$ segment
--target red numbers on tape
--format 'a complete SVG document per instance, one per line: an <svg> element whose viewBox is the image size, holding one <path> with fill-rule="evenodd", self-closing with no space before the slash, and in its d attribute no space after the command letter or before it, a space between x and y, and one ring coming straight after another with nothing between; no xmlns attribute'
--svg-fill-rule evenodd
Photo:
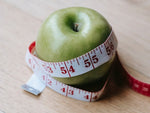
<svg viewBox="0 0 150 113"><path fill-rule="evenodd" d="M51 86L52 85L52 81L48 79L48 80L47 84Z"/></svg>
<svg viewBox="0 0 150 113"><path fill-rule="evenodd" d="M74 91L70 89L69 91L68 89L68 94L73 95L74 95Z"/></svg>
<svg viewBox="0 0 150 113"><path fill-rule="evenodd" d="M95 54L94 56L92 56L93 63L98 63L99 60L98 59Z"/></svg>
<svg viewBox="0 0 150 113"><path fill-rule="evenodd" d="M66 67L60 67L61 72L62 74L66 74L67 72L68 71L64 68Z"/></svg>
<svg viewBox="0 0 150 113"><path fill-rule="evenodd" d="M42 80L46 82L44 83L47 83L50 87L52 84L52 80L49 79L45 76L47 75L42 75Z"/></svg>
<svg viewBox="0 0 150 113"><path fill-rule="evenodd" d="M43 75L43 81L47 80L46 79L45 75Z"/></svg>
<svg viewBox="0 0 150 113"><path fill-rule="evenodd" d="M87 68L91 66L91 63L98 63L99 60L95 54L93 57L92 55L92 61L90 63L90 59L88 59L84 60L85 67L87 67Z"/></svg>
<svg viewBox="0 0 150 113"><path fill-rule="evenodd" d="M85 61L84 59L85 67L90 67L91 63L89 60L90 59L86 59Z"/></svg>
<svg viewBox="0 0 150 113"><path fill-rule="evenodd" d="M43 65L43 66L46 72L47 70L49 73L53 73L53 71L51 67L49 66Z"/></svg>
<svg viewBox="0 0 150 113"><path fill-rule="evenodd" d="M108 40L105 44L105 48L106 48L107 55L110 55L114 49L114 46L111 40L110 43Z"/></svg>
<svg viewBox="0 0 150 113"><path fill-rule="evenodd" d="M61 88L61 90L62 92L68 94L66 95L70 94L68 95L74 95L74 90L70 89L67 90L66 88Z"/></svg>
<svg viewBox="0 0 150 113"><path fill-rule="evenodd" d="M83 97L88 100L89 99L89 95L87 95L85 96Z"/></svg>
<svg viewBox="0 0 150 113"><path fill-rule="evenodd" d="M84 54L83 55L73 59L67 60L69 61L59 62L45 62L40 60L36 58L36 62L42 62L40 63L39 64L40 69L42 67L43 69L41 70L45 70L45 72L50 74L50 76L55 77L72 77L77 76L92 70L103 64L111 59L111 55L112 57L114 53L115 55L115 51L117 46L117 40L115 40L115 37L111 34L113 34L112 31L110 35L105 42L92 50ZM104 61L102 60L100 59L104 59ZM35 55L34 57L36 57ZM30 60L29 62L31 62Z"/></svg>
<svg viewBox="0 0 150 113"><path fill-rule="evenodd" d="M66 71L68 70L64 68L66 67L60 67L61 72L62 74L66 74L67 72L71 72L71 73L75 72L75 70L72 65L71 65L68 71Z"/></svg>
<svg viewBox="0 0 150 113"><path fill-rule="evenodd" d="M31 66L31 68L35 69L35 63L34 65L33 60L29 59L28 62Z"/></svg>
<svg viewBox="0 0 150 113"><path fill-rule="evenodd" d="M72 65L71 65L69 69L69 72L73 72L71 73L75 72L75 70Z"/></svg>

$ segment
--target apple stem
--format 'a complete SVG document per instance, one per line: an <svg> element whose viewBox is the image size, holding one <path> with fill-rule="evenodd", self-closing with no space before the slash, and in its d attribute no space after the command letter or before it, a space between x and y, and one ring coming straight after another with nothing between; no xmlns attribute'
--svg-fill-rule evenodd
<svg viewBox="0 0 150 113"><path fill-rule="evenodd" d="M79 28L78 30L79 26L80 25L76 24L74 26L74 31L78 32L79 30Z"/></svg>

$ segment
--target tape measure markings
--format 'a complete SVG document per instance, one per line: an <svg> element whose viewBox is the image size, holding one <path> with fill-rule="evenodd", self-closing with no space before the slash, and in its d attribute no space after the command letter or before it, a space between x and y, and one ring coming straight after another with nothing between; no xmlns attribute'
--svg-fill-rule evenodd
<svg viewBox="0 0 150 113"><path fill-rule="evenodd" d="M126 77L129 85L133 90L143 95L150 96L150 84L145 82L143 82L137 79L133 76L128 73L126 69L125 69L120 61L119 57L118 56L119 68L123 71L121 73Z"/></svg>
<svg viewBox="0 0 150 113"><path fill-rule="evenodd" d="M81 89L75 88L71 86L66 85L58 81L57 81L50 77L52 72L53 72L53 69L56 70L59 68L60 70L59 69L60 72L65 69L67 69L66 72L64 70L64 74L65 73L71 74L67 77L72 77L72 75L69 71L69 67L71 67L71 72L74 71L74 67L76 69L75 67L83 66L85 68L83 65L85 65L85 62L87 63L87 67L91 66L91 70L98 66L95 64L97 63L97 59L103 61L102 64L108 61L113 55L116 50L117 46L117 40L115 35L112 31L111 34L107 39L105 42L89 52L83 55L73 59L64 62L47 62L43 61L36 57L35 48L35 42L34 42L30 45L26 55L26 59L28 66L32 69L34 73L30 79L26 84L22 86L23 89L36 95L37 95L42 92L46 85L47 86L50 88L63 95L77 99L87 101L94 101L98 99L101 95L107 83L108 79L107 77L107 79L101 90L97 92L89 92ZM127 72L121 64L122 67L126 74L128 78L129 83L132 89L144 95L150 96L150 84L146 83L143 82L136 79ZM35 81L39 81L37 83L41 85L39 89L39 86L37 89L35 86L36 83L33 86L33 82L35 82ZM65 66L65 68L60 69L60 67L62 67ZM35 76L39 79L37 80L36 80L34 76ZM84 61L86 60L84 59L90 59L87 61ZM72 64L75 64L73 68ZM39 72L39 70L43 70L41 71L43 72ZM82 70L83 69L79 70L82 71ZM46 70L46 71L42 71L44 70ZM66 76L61 76L64 77ZM82 59L82 63L81 61Z"/></svg>
<svg viewBox="0 0 150 113"><path fill-rule="evenodd" d="M69 60L64 62L48 62L48 63L44 61L40 62L43 64L39 64L43 70L48 73L51 73L51 76L56 77L70 77L77 76L92 70L101 65L110 60L111 56L112 57L114 53L115 55L116 48L112 48L113 44L117 44L116 43L112 38L114 38L112 34L114 33L111 33L111 34L105 42L98 47L97 48L101 47L102 55L101 52L96 49L96 48L85 54L81 56L74 59ZM36 57L35 56L35 60L39 61L40 59ZM31 46L32 48L35 46ZM82 60L81 58L82 56ZM67 62L67 66L66 64ZM104 44L106 45L103 45ZM101 46L102 45L104 46ZM76 62L73 62L74 61Z"/></svg>
<svg viewBox="0 0 150 113"><path fill-rule="evenodd" d="M37 95L43 91L44 86L48 86L48 87L65 96L66 96L74 98L85 101L96 101L101 95L107 83L107 80L105 83L103 87L100 91L96 92L91 92L76 88L72 87L55 80L48 75L49 74L43 74L45 73L41 72L40 68L34 59L34 57L29 55L31 53L28 53L27 56L29 62L28 63L29 67L31 67L31 68L35 74L34 73L29 81L32 81L32 82L27 82L27 84L23 86L22 86L24 90L28 91L29 92ZM35 87L37 83L36 82L33 86L33 81L35 82L36 80L35 81L35 76L37 76L43 84L43 86L41 85L42 86L40 90L38 89L40 88L33 88ZM80 93L80 94L78 93L79 91ZM32 91L31 89L32 87Z"/></svg>
<svg viewBox="0 0 150 113"><path fill-rule="evenodd" d="M102 44L90 51L83 55L73 59L62 62L47 62L40 60L37 56L36 58L35 47L35 42L32 43L27 51L26 57L26 61L29 67L33 70L34 74L32 76L26 84L22 86L24 90L37 95L38 94L42 92L46 86L63 95L77 99L87 101L95 101L100 98L106 85L109 78L108 77L100 91L95 92L91 92L77 88L64 84L52 78L53 77L71 77L78 76L82 74L92 70L103 64L111 59L111 57L115 54L117 46L117 41L115 38L113 31L112 31L106 41Z"/></svg>
<svg viewBox="0 0 150 113"><path fill-rule="evenodd" d="M142 82L136 79L130 75L126 72L128 76L128 78L129 84L134 91L135 89L135 91L147 96L150 96L150 84Z"/></svg>
<svg viewBox="0 0 150 113"><path fill-rule="evenodd" d="M65 61L64 63L65 67L68 73L69 77L71 77L70 71L69 71L67 66ZM72 66L72 64L70 67L72 70L72 72L74 72L73 69L74 70ZM64 73L65 75L65 70ZM62 67L61 68L62 70Z"/></svg>
<svg viewBox="0 0 150 113"><path fill-rule="evenodd" d="M80 99L79 98L85 101L94 101L98 99L100 95L101 93L102 95L102 91L104 88L99 92L91 92L83 90L69 86L64 84L60 82L55 80L48 76L47 79L48 77L47 81L50 81L51 79L51 82L52 80L51 85L47 82L47 86L52 89L56 91L57 92L58 92L63 95L66 96L74 98L76 97L76 99ZM105 87L105 86L106 85L102 86Z"/></svg>

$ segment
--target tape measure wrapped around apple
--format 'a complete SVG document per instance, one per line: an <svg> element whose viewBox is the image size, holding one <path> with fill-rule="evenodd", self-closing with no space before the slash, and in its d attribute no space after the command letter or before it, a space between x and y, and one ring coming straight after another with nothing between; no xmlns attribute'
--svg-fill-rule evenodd
<svg viewBox="0 0 150 113"><path fill-rule="evenodd" d="M107 82L107 77L113 61L115 57L117 45L117 41L113 31L111 27L104 17L100 14L94 10L88 8L78 7L70 7L72 8L67 8L59 10L51 14L42 25L37 38L36 43L34 42L30 45L27 51L26 60L29 66L33 71L34 73L30 80L29 80L27 84L23 85L23 89L37 95L37 94L41 93L43 89L47 86L60 93L67 96L78 99L88 101L93 101L97 100L100 96ZM85 91L83 87L83 89L76 88L81 86L85 86L97 81L100 81L105 78L106 78L102 88L98 92L93 92Z"/></svg>
<svg viewBox="0 0 150 113"><path fill-rule="evenodd" d="M69 8L60 10L55 12L49 16L40 29L38 37L36 41L36 50L37 56L41 59L45 61L52 62L60 62L69 60L75 58L84 54L90 51L95 48L106 40L110 34L112 29L111 28L109 24L104 17L97 12L91 9L84 8L78 7L79 8L75 7L73 8ZM107 73L111 65L112 60L107 63L100 67L99 67L91 72L75 77L67 78L62 78L58 77L54 79L56 79L64 83L72 85L82 84L91 82L91 81L99 79ZM98 61L97 56L91 56L94 61L94 62L98 63ZM86 67L92 66L91 65L89 61L85 59ZM67 72L65 71L62 66L62 68L61 68L64 74ZM72 72L75 70L72 68L70 68L70 71Z"/></svg>

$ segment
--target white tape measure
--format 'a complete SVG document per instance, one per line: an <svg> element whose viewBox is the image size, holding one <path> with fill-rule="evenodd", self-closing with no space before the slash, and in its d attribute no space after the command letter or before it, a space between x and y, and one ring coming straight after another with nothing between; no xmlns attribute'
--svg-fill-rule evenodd
<svg viewBox="0 0 150 113"><path fill-rule="evenodd" d="M62 78L79 76L84 73L88 72L98 67L107 62L116 54L117 44L117 40L113 31L112 30L106 41L97 47L85 54L76 58L67 61L61 62L47 62L40 60L37 56L36 58L35 49L35 42L32 43L29 47L26 54L26 61L29 67L33 70L34 74L32 76L26 84L22 86L23 89L27 91L36 95L40 94L46 86L50 88L63 95L74 98L79 100L88 101L94 101L99 99L107 83L108 79L106 81L102 89L96 92L91 92L87 91L77 88L64 84L52 78L53 77L60 77Z"/></svg>

